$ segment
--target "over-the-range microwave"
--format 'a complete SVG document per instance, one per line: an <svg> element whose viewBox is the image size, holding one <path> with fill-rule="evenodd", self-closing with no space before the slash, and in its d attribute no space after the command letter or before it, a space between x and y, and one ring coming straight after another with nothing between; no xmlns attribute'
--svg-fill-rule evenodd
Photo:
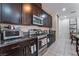
<svg viewBox="0 0 79 59"><path fill-rule="evenodd" d="M35 15L33 15L33 24L38 25L43 25L44 23L43 22L43 18L41 17L39 17Z"/></svg>

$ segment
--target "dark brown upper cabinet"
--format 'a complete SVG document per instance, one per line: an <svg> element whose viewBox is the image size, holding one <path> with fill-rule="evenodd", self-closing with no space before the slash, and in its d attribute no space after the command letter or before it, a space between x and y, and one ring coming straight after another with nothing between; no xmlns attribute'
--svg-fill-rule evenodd
<svg viewBox="0 0 79 59"><path fill-rule="evenodd" d="M37 4L31 3L33 4L27 3L22 3L24 4L18 3L4 3L0 4L0 21L1 23L14 24L27 25L32 25L46 27L52 27L52 19L51 15L50 15L47 13L41 8L43 6L39 3L35 3ZM42 17L43 19L43 25L39 25L33 24L33 15L37 16L38 17ZM38 21L37 20L37 22L38 22Z"/></svg>
<svg viewBox="0 0 79 59"><path fill-rule="evenodd" d="M42 26L49 27L49 23L48 25L49 21L48 16L45 12L44 16L45 15L43 22L44 21L43 23L45 24Z"/></svg>
<svg viewBox="0 0 79 59"><path fill-rule="evenodd" d="M32 23L32 17L33 19L32 14L32 5L27 3L26 4L22 4L22 22L21 20L23 26L24 25L31 25Z"/></svg>
<svg viewBox="0 0 79 59"><path fill-rule="evenodd" d="M42 8L42 4L40 3L32 3L32 5L34 5L40 8Z"/></svg>
<svg viewBox="0 0 79 59"><path fill-rule="evenodd" d="M40 17L42 11L41 8L38 7L34 5L32 5L32 9L33 15L35 15L39 17Z"/></svg>
<svg viewBox="0 0 79 59"><path fill-rule="evenodd" d="M0 23L1 21L1 3L0 5Z"/></svg>
<svg viewBox="0 0 79 59"><path fill-rule="evenodd" d="M17 24L20 24L21 20L21 4L17 3L5 3L3 4L2 5L2 23Z"/></svg>
<svg viewBox="0 0 79 59"><path fill-rule="evenodd" d="M34 5L32 6L33 10L33 15L35 15L35 16L43 18L43 25L41 25L39 26L46 27L52 27L52 16L50 15L41 8L38 7Z"/></svg>
<svg viewBox="0 0 79 59"><path fill-rule="evenodd" d="M50 14L48 17L48 27L52 28L52 16Z"/></svg>
<svg viewBox="0 0 79 59"><path fill-rule="evenodd" d="M26 4L22 4L22 21L21 21L23 25L34 25L33 22L33 15L39 16L40 14L42 5L39 3L34 3L30 4L28 3L24 3ZM40 8L40 9L39 10L39 8Z"/></svg>
<svg viewBox="0 0 79 59"><path fill-rule="evenodd" d="M44 17L43 16L44 20L44 26L47 27L51 28L52 26L52 16L48 14L48 13L44 11L43 13Z"/></svg>

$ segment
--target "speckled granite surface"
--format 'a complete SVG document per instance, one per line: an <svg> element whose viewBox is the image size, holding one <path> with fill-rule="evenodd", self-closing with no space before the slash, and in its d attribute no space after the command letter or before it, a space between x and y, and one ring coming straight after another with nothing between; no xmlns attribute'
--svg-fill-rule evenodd
<svg viewBox="0 0 79 59"><path fill-rule="evenodd" d="M27 40L29 40L33 38L37 38L35 37L24 37L16 39L12 40L3 42L5 43L0 44L0 48L1 47L7 46L13 44L20 42Z"/></svg>

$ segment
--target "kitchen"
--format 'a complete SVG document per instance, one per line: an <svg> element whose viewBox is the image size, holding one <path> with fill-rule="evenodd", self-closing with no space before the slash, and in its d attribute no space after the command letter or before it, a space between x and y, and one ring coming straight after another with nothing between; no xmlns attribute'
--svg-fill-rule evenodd
<svg viewBox="0 0 79 59"><path fill-rule="evenodd" d="M79 31L78 33L79 28L78 13L79 13L78 9L79 4L77 3L54 3L56 4L52 3L0 3L0 56L79 56L79 37L78 35Z"/></svg>
<svg viewBox="0 0 79 59"><path fill-rule="evenodd" d="M35 3L37 4L31 3L12 3L14 4L8 3L0 3L0 56L40 56L44 54L47 50L47 49L51 44L55 42L55 31L54 31L50 28L52 28L52 16L46 12L42 9L42 4L40 3ZM52 35L53 37L53 38L51 37Z"/></svg>

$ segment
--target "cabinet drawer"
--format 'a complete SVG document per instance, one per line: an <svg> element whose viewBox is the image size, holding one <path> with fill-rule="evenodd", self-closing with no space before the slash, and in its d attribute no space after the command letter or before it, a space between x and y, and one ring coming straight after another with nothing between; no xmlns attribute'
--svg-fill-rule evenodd
<svg viewBox="0 0 79 59"><path fill-rule="evenodd" d="M5 47L3 47L2 46L1 51L7 51L13 49L15 49L21 47L19 44L20 43L17 44L9 45Z"/></svg>
<svg viewBox="0 0 79 59"><path fill-rule="evenodd" d="M0 48L0 55L4 56L9 55L10 56L11 54L11 56L15 55L19 55L19 48L22 47L18 44L12 44L14 45L10 45L5 47Z"/></svg>

